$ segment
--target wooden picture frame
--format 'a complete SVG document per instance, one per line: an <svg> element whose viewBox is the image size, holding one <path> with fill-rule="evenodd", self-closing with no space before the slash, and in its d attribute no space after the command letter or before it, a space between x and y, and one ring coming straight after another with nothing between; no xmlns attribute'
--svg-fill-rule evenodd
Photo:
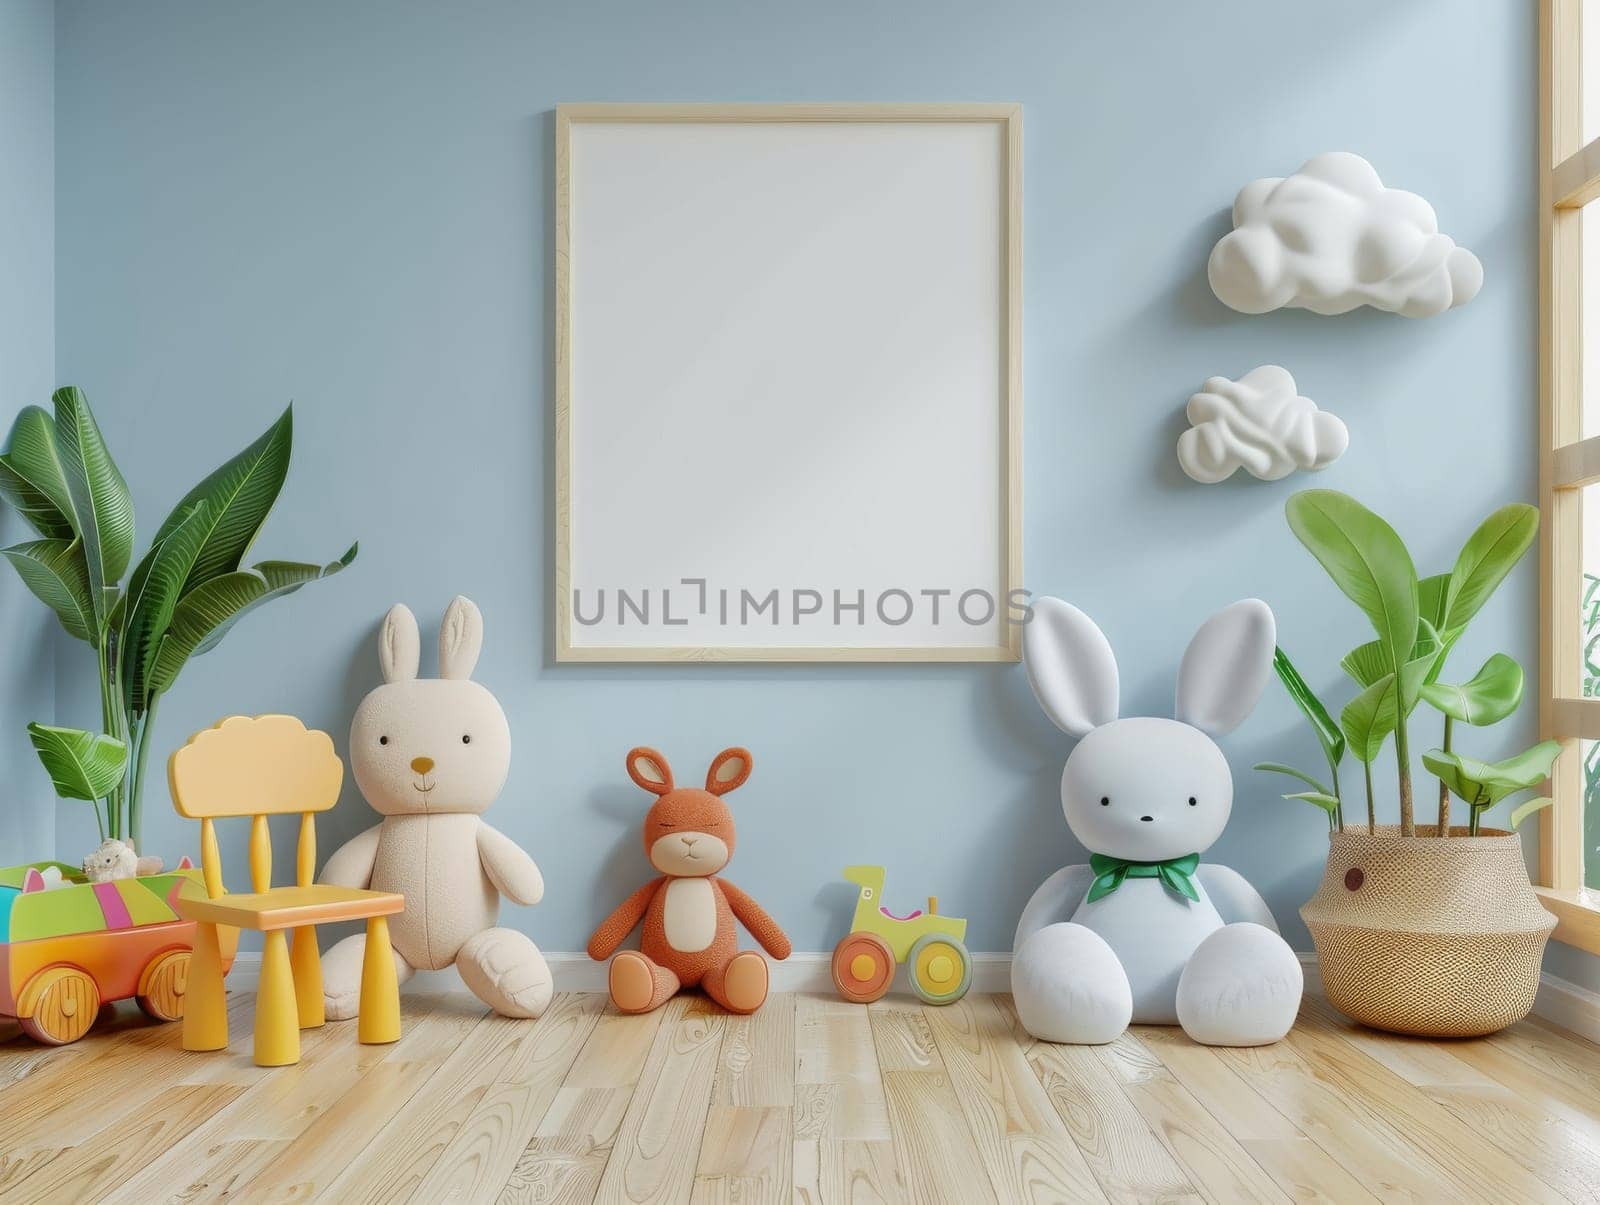
<svg viewBox="0 0 1600 1205"><path fill-rule="evenodd" d="M565 104L556 108L555 373L556 500L555 649L558 662L755 661L1015 662L1027 597L1021 586L1022 113L1019 104ZM750 507L744 528L724 527L711 476L734 469L727 506ZM840 496L783 477L852 483L865 508L852 528ZM838 362L839 390L789 380ZM767 623L764 588L773 581L783 623ZM820 594L831 621L813 625L810 596ZM851 317L850 306L883 319L882 333ZM816 577L815 590L789 583L790 566ZM769 457L758 481L742 450ZM983 596L992 599L996 614L980 623ZM671 526L677 512L699 518Z"/></svg>

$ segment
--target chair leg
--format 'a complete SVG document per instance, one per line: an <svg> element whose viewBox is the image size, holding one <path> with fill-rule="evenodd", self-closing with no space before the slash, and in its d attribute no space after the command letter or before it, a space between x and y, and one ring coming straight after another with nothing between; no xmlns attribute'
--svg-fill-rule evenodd
<svg viewBox="0 0 1600 1205"><path fill-rule="evenodd" d="M299 1030L293 978L284 930L271 930L266 933L258 994L255 1026L254 1063L260 1066L278 1066L298 1063L300 1055Z"/></svg>
<svg viewBox="0 0 1600 1205"><path fill-rule="evenodd" d="M297 1006L298 1024L301 1029L320 1027L325 1023L324 992L321 963L314 926L307 925L294 929L291 944L290 958Z"/></svg>
<svg viewBox="0 0 1600 1205"><path fill-rule="evenodd" d="M400 1036L400 1015L397 978L386 917L379 916L368 919L359 1004L358 1037L362 1044L384 1044L396 1041Z"/></svg>
<svg viewBox="0 0 1600 1205"><path fill-rule="evenodd" d="M214 924L198 923L188 971L188 980L184 1000L182 1043L184 1049L194 1051L210 1051L226 1049L228 1045L228 1026L225 993L217 929Z"/></svg>

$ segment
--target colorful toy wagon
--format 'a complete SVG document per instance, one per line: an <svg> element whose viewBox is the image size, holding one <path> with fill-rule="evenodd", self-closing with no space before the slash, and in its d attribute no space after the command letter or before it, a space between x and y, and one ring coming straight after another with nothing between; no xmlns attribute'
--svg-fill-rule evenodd
<svg viewBox="0 0 1600 1205"><path fill-rule="evenodd" d="M80 1039L94 1023L103 1004L132 997L151 1018L164 1021L181 1019L196 925L179 917L173 904L185 884L193 881L203 895L198 871L185 860L176 871L90 884L80 872L61 863L43 862L0 869L0 1016L16 1018L26 1033L42 1043L60 1045ZM224 955L230 963L237 934Z"/></svg>
<svg viewBox="0 0 1600 1205"><path fill-rule="evenodd" d="M881 903L885 868L865 865L846 867L842 877L860 887L850 933L837 944L832 959L832 978L839 995L849 1002L869 1003L882 997L892 985L897 964L906 963L911 990L926 1003L938 1005L953 1003L966 994L971 982L971 958L963 942L968 921L937 913L937 897L929 897L927 909L897 916Z"/></svg>

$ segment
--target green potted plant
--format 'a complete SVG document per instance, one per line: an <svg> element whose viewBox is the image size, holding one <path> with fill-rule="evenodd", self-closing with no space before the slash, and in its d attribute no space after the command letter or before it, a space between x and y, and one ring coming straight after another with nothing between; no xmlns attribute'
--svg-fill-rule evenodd
<svg viewBox="0 0 1600 1205"><path fill-rule="evenodd" d="M30 405L17 416L0 457L0 495L17 510L39 538L0 550L32 593L54 612L66 632L94 649L103 732L29 724L31 740L60 797L93 803L102 837L117 837L139 846L145 775L158 706L189 659L216 646L239 619L263 603L337 572L354 561L356 544L328 565L268 560L247 567L242 563L285 482L292 445L292 407L256 440L185 494L158 529L145 556L130 570L135 534L130 493L80 389L68 386L53 394L53 411Z"/></svg>
<svg viewBox="0 0 1600 1205"><path fill-rule="evenodd" d="M1456 749L1457 726L1484 727L1513 715L1523 694L1523 669L1508 655L1496 653L1465 683L1445 680L1446 664L1469 623L1536 539L1536 508L1518 503L1497 509L1471 534L1450 571L1420 579L1405 544L1389 524L1351 497L1326 489L1292 495L1286 506L1290 529L1369 620L1377 635L1340 660L1353 692L1336 721L1280 648L1275 664L1283 684L1315 732L1328 767L1329 782L1280 763L1262 763L1256 768L1289 775L1308 788L1285 796L1315 804L1328 816L1330 849L1323 882L1300 912L1311 932L1330 1002L1354 1019L1378 1028L1429 1036L1466 1036L1493 1032L1527 1016L1537 991L1540 958L1556 918L1541 907L1528 882L1517 825L1552 801L1540 796L1510 809L1506 828L1485 828L1483 814L1544 782L1562 747L1549 740L1500 761L1484 762ZM1421 765L1438 779L1436 818L1417 824L1411 720L1423 704L1439 716L1440 745L1420 753ZM1398 825L1377 824L1374 767L1386 747L1393 749ZM1338 769L1347 752L1361 765L1366 822L1347 825ZM1452 826L1452 799L1465 803L1467 824Z"/></svg>

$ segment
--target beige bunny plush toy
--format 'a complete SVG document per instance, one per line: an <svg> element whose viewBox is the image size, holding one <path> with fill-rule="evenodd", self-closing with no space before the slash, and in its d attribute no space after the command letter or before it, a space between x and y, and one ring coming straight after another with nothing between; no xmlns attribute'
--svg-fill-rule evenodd
<svg viewBox="0 0 1600 1205"><path fill-rule="evenodd" d="M385 819L347 842L328 860L321 877L327 883L403 893L407 907L389 925L398 979L403 983L416 969L437 970L455 965L468 988L496 1012L509 1017L536 1018L552 999L552 978L541 952L523 932L496 926L500 895L530 906L543 898L542 874L526 852L480 818L504 787L511 759L507 717L492 693L470 678L483 644L483 617L471 600L458 595L447 608L439 634L439 679L419 679L420 639L416 618L403 604L392 607L382 624L379 653L384 683L362 699L351 724L349 756L355 780L367 802ZM330 1020L356 1015L366 937L357 934L336 944L324 960L325 1008Z"/></svg>

